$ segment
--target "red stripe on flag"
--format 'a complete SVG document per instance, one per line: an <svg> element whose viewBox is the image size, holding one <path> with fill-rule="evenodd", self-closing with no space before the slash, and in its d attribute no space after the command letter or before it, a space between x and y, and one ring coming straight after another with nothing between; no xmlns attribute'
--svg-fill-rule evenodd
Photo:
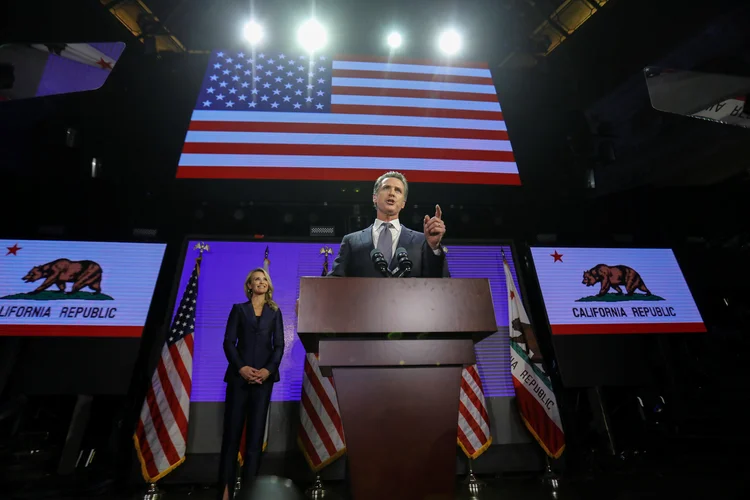
<svg viewBox="0 0 750 500"><path fill-rule="evenodd" d="M331 106L332 113L349 114L362 114L377 115L400 116L412 116L446 118L471 119L501 121L503 120L503 113L490 111L460 110L446 109L421 108L390 106L349 105L339 104L335 104Z"/></svg>
<svg viewBox="0 0 750 500"><path fill-rule="evenodd" d="M304 123L237 122L219 121L194 121L190 123L189 130L194 131L252 132L281 133L339 134L359 135L395 136L478 139L487 140L509 140L507 131L425 127L360 125Z"/></svg>
<svg viewBox="0 0 750 500"><path fill-rule="evenodd" d="M342 423L339 414L334 407L329 398L321 382L314 372L311 365L305 362L304 369L310 383L327 413L338 433L340 438L344 436Z"/></svg>
<svg viewBox="0 0 750 500"><path fill-rule="evenodd" d="M472 365L467 367L467 371L474 381L480 391L484 394L481 379L476 368L476 365ZM476 395L472 391L472 395L470 398L478 407L483 419L487 422L489 422L489 417L487 413L485 405L481 403Z"/></svg>
<svg viewBox="0 0 750 500"><path fill-rule="evenodd" d="M290 167L218 167L196 166L179 166L177 172L176 178L190 179L253 179L300 180L372 181L373 176L380 170L366 169L337 169ZM420 182L466 184L513 185L522 185L518 173L439 172L399 170L412 182Z"/></svg>
<svg viewBox="0 0 750 500"><path fill-rule="evenodd" d="M187 346L190 354L191 358L192 359L194 352L194 336L195 335L191 334L183 338L183 339Z"/></svg>
<svg viewBox="0 0 750 500"><path fill-rule="evenodd" d="M153 427L156 433L164 454L170 464L176 464L181 458L177 452L167 430L163 420L162 415L155 396L152 383L149 387L146 399L151 416Z"/></svg>
<svg viewBox="0 0 750 500"><path fill-rule="evenodd" d="M183 411L178 397L168 375L164 363L160 361L157 366L157 371L166 400L175 423L178 427L183 438L183 439L187 440L187 434L188 424L187 419Z"/></svg>
<svg viewBox="0 0 750 500"><path fill-rule="evenodd" d="M315 429L329 455L332 456L336 453L336 448L332 441L321 420L314 408L309 398L303 398L302 399L302 404L310 421Z"/></svg>
<svg viewBox="0 0 750 500"><path fill-rule="evenodd" d="M498 151L443 149L382 146L340 146L318 145L284 144L254 144L232 143L185 143L183 153L206 154L280 155L319 156L353 156L391 158L404 158L483 161L510 162L515 161L513 151Z"/></svg>
<svg viewBox="0 0 750 500"><path fill-rule="evenodd" d="M472 431L480 442L483 443L486 441L487 437L482 430L480 424L473 416L463 402L460 402L459 407L459 411L466 421Z"/></svg>
<svg viewBox="0 0 750 500"><path fill-rule="evenodd" d="M173 363L178 374L182 382L185 391L189 396L191 393L192 381L191 377L188 373L178 348L176 344L172 344L169 348L169 352ZM192 333L184 338L185 339L192 337Z"/></svg>
<svg viewBox="0 0 750 500"><path fill-rule="evenodd" d="M475 383L479 388L479 389L483 391L483 387L482 384L481 379L475 367L475 365L472 365L466 368L466 369L470 376L471 376Z"/></svg>
<svg viewBox="0 0 750 500"><path fill-rule="evenodd" d="M599 324L577 325L551 325L552 334L559 335L598 334L646 334L669 333L705 333L707 330L703 323L651 323L647 324Z"/></svg>
<svg viewBox="0 0 750 500"><path fill-rule="evenodd" d="M462 389L466 396L471 402L480 414L481 418L486 422L489 422L489 418L487 414L486 409L468 383L464 380L462 380Z"/></svg>
<svg viewBox="0 0 750 500"><path fill-rule="evenodd" d="M463 445L466 451L470 455L474 455L476 449L472 445L470 441L463 431L459 425L458 430L458 438Z"/></svg>
<svg viewBox="0 0 750 500"><path fill-rule="evenodd" d="M377 96L396 97L423 98L449 100L474 101L491 102L498 102L496 94L488 94L464 92L437 91L410 89L375 88L363 87L350 87L334 86L331 91L332 95L356 95Z"/></svg>
<svg viewBox="0 0 750 500"><path fill-rule="evenodd" d="M386 56L372 56L338 55L333 58L334 61L359 62L378 62L396 64L404 64L448 67L465 68L488 69L488 64L485 62L444 60L445 61Z"/></svg>
<svg viewBox="0 0 750 500"><path fill-rule="evenodd" d="M142 336L143 326L110 326L88 325L27 325L0 325L0 337L5 336L36 337L88 337L111 338L138 338Z"/></svg>
<svg viewBox="0 0 750 500"><path fill-rule="evenodd" d="M513 382L515 389L517 405L528 426L529 426L549 454L556 456L564 446L564 435L554 422L549 418L545 410L527 387L513 376Z"/></svg>
<svg viewBox="0 0 750 500"><path fill-rule="evenodd" d="M238 458L244 461L244 455L247 449L247 438L246 434L247 426L247 419L244 420L242 427L242 432L240 440L240 445L238 453Z"/></svg>
<svg viewBox="0 0 750 500"><path fill-rule="evenodd" d="M159 471L155 463L153 454L147 439L145 432L143 421L140 418L137 425L136 433L138 440L138 444L140 448L140 454L149 477L155 477L159 475Z"/></svg>
<svg viewBox="0 0 750 500"><path fill-rule="evenodd" d="M383 71L351 70L335 69L331 72L333 77L348 78L378 79L416 81L423 81L441 83L456 83L486 85L495 85L491 77L478 77L454 75L444 75L424 73L391 72Z"/></svg>
<svg viewBox="0 0 750 500"><path fill-rule="evenodd" d="M322 461L310 439L305 429L301 427L299 433L299 437L308 457L312 463L317 467ZM303 395L303 401L306 396Z"/></svg>

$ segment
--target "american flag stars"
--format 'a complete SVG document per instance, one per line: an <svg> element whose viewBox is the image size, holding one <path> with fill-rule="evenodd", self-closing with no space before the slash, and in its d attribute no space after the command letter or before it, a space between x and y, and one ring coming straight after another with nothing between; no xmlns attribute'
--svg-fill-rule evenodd
<svg viewBox="0 0 750 500"><path fill-rule="evenodd" d="M223 104L220 109L235 110L251 110L301 112L328 112L330 105L330 79L322 77L331 69L331 64L325 56L310 58L303 55L296 56L283 53L259 53L253 59L252 54L219 51L212 56L213 61L208 66L214 69L206 77L196 104L196 109L215 108L217 104ZM268 89L265 93L258 90Z"/></svg>

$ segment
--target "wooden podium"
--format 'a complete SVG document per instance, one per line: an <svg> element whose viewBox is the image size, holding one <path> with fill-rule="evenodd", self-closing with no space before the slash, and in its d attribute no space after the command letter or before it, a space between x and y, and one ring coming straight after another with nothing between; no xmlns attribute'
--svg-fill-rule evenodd
<svg viewBox="0 0 750 500"><path fill-rule="evenodd" d="M475 362L474 343L497 331L488 279L461 279L419 278L397 279L365 278L301 278L298 334L307 352L318 352L323 375L333 374L346 441L352 493L354 500L450 500L454 498L459 398L462 368Z"/></svg>

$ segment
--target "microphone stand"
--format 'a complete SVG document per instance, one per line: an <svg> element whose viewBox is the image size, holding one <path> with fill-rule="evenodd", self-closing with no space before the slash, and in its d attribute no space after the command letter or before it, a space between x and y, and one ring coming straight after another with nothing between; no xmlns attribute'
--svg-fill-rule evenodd
<svg viewBox="0 0 750 500"><path fill-rule="evenodd" d="M400 278L407 277L411 272L411 268L405 268L403 269L399 269L399 271L396 275L391 275L396 278Z"/></svg>

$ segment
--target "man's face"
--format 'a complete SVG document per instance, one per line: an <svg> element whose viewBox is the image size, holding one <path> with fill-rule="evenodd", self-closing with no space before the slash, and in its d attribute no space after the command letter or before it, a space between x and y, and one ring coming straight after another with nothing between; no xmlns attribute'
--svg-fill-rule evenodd
<svg viewBox="0 0 750 500"><path fill-rule="evenodd" d="M378 211L388 216L397 216L400 211L405 207L405 188L403 182L396 178L389 177L384 180L378 192L373 197L373 201Z"/></svg>

